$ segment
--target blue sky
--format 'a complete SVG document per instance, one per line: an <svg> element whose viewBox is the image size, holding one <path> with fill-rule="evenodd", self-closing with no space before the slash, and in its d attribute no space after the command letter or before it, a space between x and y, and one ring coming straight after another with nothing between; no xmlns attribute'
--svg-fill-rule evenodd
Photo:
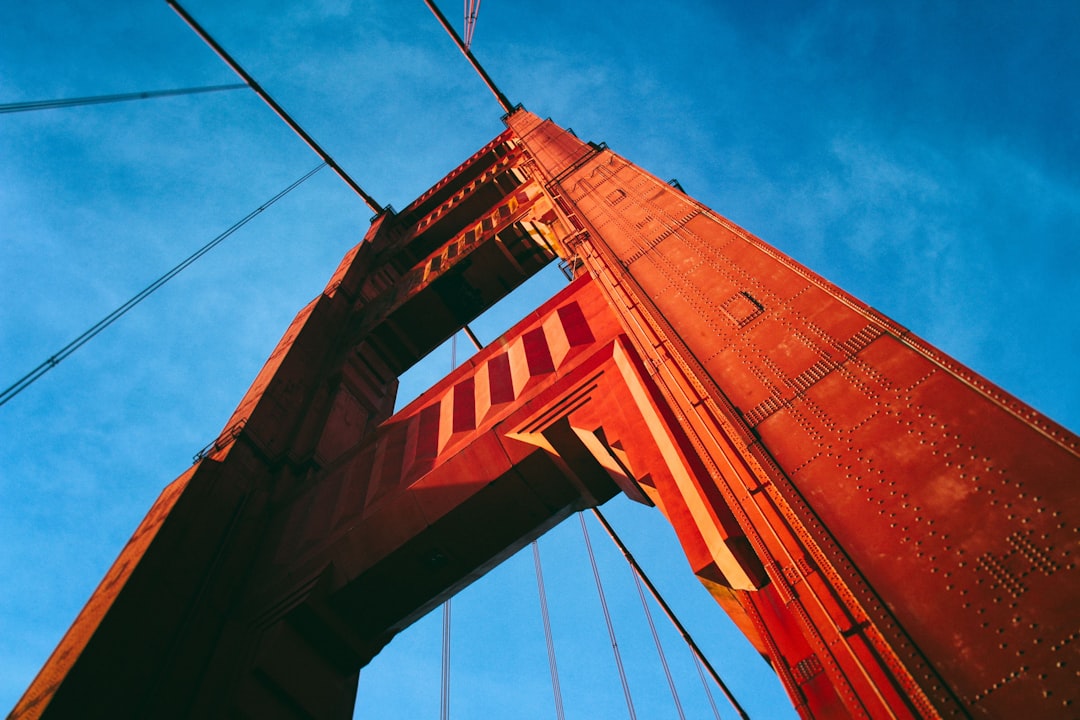
<svg viewBox="0 0 1080 720"><path fill-rule="evenodd" d="M610 147L663 179L678 178L688 192L1072 429L1080 428L1080 383L1077 379L1080 207L1079 5L1068 2L905 3L489 2L481 10L473 49L510 99ZM6 406L0 419L0 708L14 704L155 497L218 432L295 312L319 291L345 251L361 238L372 213L326 169ZM311 168L318 160L252 93L237 92L0 116L0 386L7 386L181 259ZM378 201L402 207L502 129L499 109L421 2L190 0L184 5ZM0 103L228 83L235 78L163 2L47 2L0 4ZM513 559L456 599L452 712L457 717L553 715L529 555ZM559 528L541 541L569 717L621 717L625 712L575 525ZM689 575L655 514L621 503L609 513L748 707L758 717L781 717L788 703L766 667L733 633ZM402 636L361 677L360 698L381 717L434 716L439 704L439 621L430 617ZM609 589L641 716L675 717L625 569L595 533ZM553 292L561 280L551 273L476 330L485 341ZM449 351L441 350L413 380L417 392L450 367ZM691 669L678 682L691 716L707 712ZM443 2L443 10L460 25L460 5ZM670 659L682 653L668 633Z"/></svg>

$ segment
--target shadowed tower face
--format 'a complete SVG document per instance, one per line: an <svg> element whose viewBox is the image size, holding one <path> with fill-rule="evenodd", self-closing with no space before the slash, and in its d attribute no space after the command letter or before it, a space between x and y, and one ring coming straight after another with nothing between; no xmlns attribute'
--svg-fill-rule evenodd
<svg viewBox="0 0 1080 720"><path fill-rule="evenodd" d="M519 108L506 117L508 129L402 211L377 216L364 241L345 257L324 292L299 313L216 442L196 465L166 488L16 709L12 717L129 716L349 717L359 671L396 633L565 517L624 492L670 519L696 575L774 668L804 717L936 717L1052 715L1077 699L1073 676L1076 573L1071 555L1078 500L1068 481L1080 475L1077 438L787 257L610 151ZM576 277L570 285L407 407L392 413L398 375L556 256Z"/></svg>

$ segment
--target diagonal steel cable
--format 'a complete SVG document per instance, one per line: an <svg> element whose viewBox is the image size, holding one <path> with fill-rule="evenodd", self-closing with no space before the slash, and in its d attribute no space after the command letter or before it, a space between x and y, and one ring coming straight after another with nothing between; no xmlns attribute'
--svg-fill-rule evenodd
<svg viewBox="0 0 1080 720"><path fill-rule="evenodd" d="M652 596L684 640L695 658L708 673L742 720L749 720L749 716L700 649L687 630L682 624L621 539L599 509L594 507L591 511L603 527Z"/></svg>
<svg viewBox="0 0 1080 720"><path fill-rule="evenodd" d="M565 720L565 715L557 665L546 594L539 551L538 542L534 540L532 544L540 605L542 616L550 671L556 710L557 720Z"/></svg>
<svg viewBox="0 0 1080 720"><path fill-rule="evenodd" d="M265 202L149 285L103 318L0 393L0 406L4 405L51 370L68 357L173 278L264 211L298 187L324 167L326 163L320 164Z"/></svg>
<svg viewBox="0 0 1080 720"><path fill-rule="evenodd" d="M0 114L4 114L100 104L104 104L203 93L225 91L246 88L244 83L233 84L131 93L115 94L51 100L18 102L14 103L0 104Z"/></svg>
<svg viewBox="0 0 1080 720"><path fill-rule="evenodd" d="M673 700L678 715L681 720L687 720L675 685L672 674L657 631L639 576L631 569L631 573L650 629Z"/></svg>
<svg viewBox="0 0 1080 720"><path fill-rule="evenodd" d="M713 713L715 720L721 720L720 714L710 687L705 675L701 662L695 654L691 653L691 657L694 663L694 665L703 687L708 701Z"/></svg>
<svg viewBox="0 0 1080 720"><path fill-rule="evenodd" d="M586 546L605 620L624 694L630 719L636 720L636 715L625 670L618 647L610 614L603 589L584 514L580 513L579 517Z"/></svg>

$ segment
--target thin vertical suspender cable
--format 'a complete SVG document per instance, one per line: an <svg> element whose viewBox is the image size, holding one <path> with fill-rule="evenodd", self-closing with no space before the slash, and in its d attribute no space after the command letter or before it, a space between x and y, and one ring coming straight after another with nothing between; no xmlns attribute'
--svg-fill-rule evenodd
<svg viewBox="0 0 1080 720"><path fill-rule="evenodd" d="M700 661L696 654L690 653L707 698L713 713L715 720L722 720L714 698L711 689L707 680Z"/></svg>
<svg viewBox="0 0 1080 720"><path fill-rule="evenodd" d="M99 321L10 386L0 392L0 406L4 405L109 326L177 275L268 208L300 185L324 167L326 163L322 163L304 175L227 229L212 240Z"/></svg>
<svg viewBox="0 0 1080 720"><path fill-rule="evenodd" d="M451 602L452 598L448 598L443 605L442 644L442 655L440 701L440 720L449 720L450 706L450 694L451 628ZM451 337L451 372L457 367L457 331Z"/></svg>
<svg viewBox="0 0 1080 720"><path fill-rule="evenodd" d="M450 705L450 641L451 619L451 599L447 598L443 606L442 647L442 664L440 706L440 720L448 720Z"/></svg>
<svg viewBox="0 0 1080 720"><path fill-rule="evenodd" d="M631 568L631 573L654 641L668 685L672 695L673 701L680 719L686 720L685 714L664 652L653 619L639 576Z"/></svg>
<svg viewBox="0 0 1080 720"><path fill-rule="evenodd" d="M623 690L630 719L636 720L636 714L632 700L629 685L618 647L610 614L591 543L584 514L578 514L592 570L606 623L607 628Z"/></svg>
<svg viewBox="0 0 1080 720"><path fill-rule="evenodd" d="M597 507L592 509L593 513L657 602L683 638L694 655L703 666L739 715L744 720L749 720L749 717L685 628L675 615L616 532Z"/></svg>
<svg viewBox="0 0 1080 720"><path fill-rule="evenodd" d="M532 544L540 605L547 648L549 667L552 683L557 720L564 720L565 716L556 660L555 651L551 629L548 607L539 551L538 542L534 540Z"/></svg>
<svg viewBox="0 0 1080 720"><path fill-rule="evenodd" d="M471 47L475 29L475 26L480 6L480 0L465 0L464 39L464 43L466 50Z"/></svg>

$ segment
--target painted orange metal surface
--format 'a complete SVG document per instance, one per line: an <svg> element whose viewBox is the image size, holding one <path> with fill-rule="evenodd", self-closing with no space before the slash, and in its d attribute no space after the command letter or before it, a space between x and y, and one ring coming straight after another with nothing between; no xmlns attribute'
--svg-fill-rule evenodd
<svg viewBox="0 0 1080 720"><path fill-rule="evenodd" d="M526 413L526 398L579 354L580 328L560 334L556 324L507 349L486 370L487 393L478 384L470 406L462 387L451 404L391 416L398 375L553 258L555 238L547 224L552 208L541 188L517 170L520 155L503 134L480 150L402 212L378 216L361 244L345 257L322 294L299 313L218 438L192 469L168 486L11 715L16 718L86 716L274 716L285 708L319 717L350 716L358 671L391 637L432 603L472 580L511 550L573 511L609 498L619 487L593 463L574 475L565 475L542 448L468 426L516 410ZM470 532L482 518L487 536Z"/></svg>
<svg viewBox="0 0 1080 720"><path fill-rule="evenodd" d="M587 145L551 123L521 112L508 120L535 158L568 223L581 231L574 251L604 288L634 343L649 364L679 425L687 431L707 468L707 477L736 518L768 573L768 586L749 593L729 580L714 588L723 605L746 614L759 647L770 657L799 710L808 717L1057 716L1074 712L1077 696L1075 534L1080 470L1078 438L709 209L609 151Z"/></svg>
<svg viewBox="0 0 1080 720"><path fill-rule="evenodd" d="M520 109L507 116L508 129L401 212L379 215L362 243L346 256L323 293L300 312L219 437L196 465L166 489L12 715L17 718L110 715L263 717L288 709L315 717L350 716L358 671L400 630L563 518L621 492L658 508L672 523L695 573L775 669L804 718L1067 717L1076 702L1075 546L1079 439L691 198L605 149ZM575 282L407 407L392 415L397 375L558 254L579 272Z"/></svg>

